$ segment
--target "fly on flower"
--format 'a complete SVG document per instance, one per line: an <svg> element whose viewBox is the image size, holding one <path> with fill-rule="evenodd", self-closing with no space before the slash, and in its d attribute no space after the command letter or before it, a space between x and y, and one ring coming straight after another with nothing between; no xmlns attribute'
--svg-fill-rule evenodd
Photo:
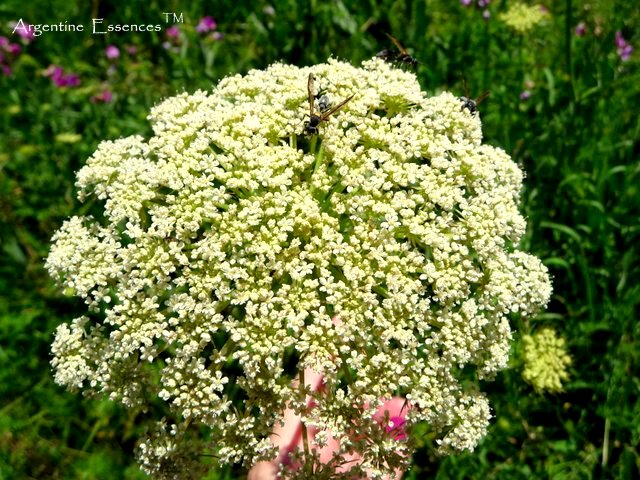
<svg viewBox="0 0 640 480"><path fill-rule="evenodd" d="M410 55L397 39L386 32L387 37L392 41L398 50L398 51L387 49L382 50L376 54L376 57L393 64L410 66L411 68L415 68L418 62L414 57Z"/></svg>
<svg viewBox="0 0 640 480"><path fill-rule="evenodd" d="M483 92L480 96L474 99L471 98L470 99L466 82L463 77L463 83L465 92L465 96L461 96L460 99L463 103L461 110L467 109L471 114L475 114L478 110L478 104L480 103L490 95L490 93L488 90Z"/></svg>
<svg viewBox="0 0 640 480"><path fill-rule="evenodd" d="M310 113L309 114L309 120L304 123L304 135L308 136L318 134L319 130L318 129L319 124L327 119L331 115L341 108L349 101L353 98L355 94L352 95L341 102L333 108L329 108L328 101L328 97L322 95L318 101L318 106L320 110L320 115L316 114L314 107L315 102L314 87L314 79L313 74L310 73L308 79L307 87L308 91L308 97ZM322 101L326 107L326 111L323 111L322 104ZM323 101L323 96L326 97L326 101Z"/></svg>

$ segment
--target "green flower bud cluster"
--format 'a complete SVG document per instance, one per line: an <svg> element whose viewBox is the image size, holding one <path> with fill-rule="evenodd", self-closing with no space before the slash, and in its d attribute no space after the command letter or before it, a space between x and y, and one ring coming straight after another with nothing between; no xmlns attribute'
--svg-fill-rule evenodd
<svg viewBox="0 0 640 480"><path fill-rule="evenodd" d="M548 12L542 5L535 5L529 6L522 2L516 2L511 4L507 11L499 15L499 19L503 21L505 24L518 33L524 34L543 22L547 18Z"/></svg>
<svg viewBox="0 0 640 480"><path fill-rule="evenodd" d="M536 391L541 392L558 393L563 391L562 383L569 379L567 369L573 361L567 352L565 339L557 336L557 334L552 328L544 328L532 335L526 335L522 336L523 346L523 356L524 364L523 377L525 381L533 386Z"/></svg>

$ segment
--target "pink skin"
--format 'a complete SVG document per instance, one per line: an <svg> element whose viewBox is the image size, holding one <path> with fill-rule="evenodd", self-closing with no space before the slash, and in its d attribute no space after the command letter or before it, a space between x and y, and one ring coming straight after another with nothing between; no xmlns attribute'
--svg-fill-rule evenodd
<svg viewBox="0 0 640 480"><path fill-rule="evenodd" d="M284 412L284 425L276 424L271 437L271 441L279 450L278 456L270 461L259 462L253 466L248 475L248 480L275 480L277 476L279 465L290 463L289 454L297 448L303 449L303 431L301 419L290 408ZM372 417L382 423L388 411L389 421L394 424L386 427L389 434L399 441L407 437L403 429L409 407L405 399L399 397L395 397L385 402ZM319 451L320 461L327 464L339 449L340 441L330 436L329 442L324 447L318 447L314 441L317 430L313 428L307 428L307 436L310 448ZM316 392L323 387L323 376L310 369L305 369L305 383L311 391ZM354 465L361 463L362 458L358 455L345 457L346 463L337 469L340 472L348 471ZM393 477L388 477L389 480L398 480L402 478L403 472L397 470ZM312 397L307 397L307 405L311 407L313 403Z"/></svg>
<svg viewBox="0 0 640 480"><path fill-rule="evenodd" d="M287 408L284 413L284 425L277 423L270 438L274 446L278 447L278 456L272 460L259 462L253 466L248 475L247 480L276 480L280 464L289 465L291 461L288 455L297 448L304 450L303 438L303 427L300 417L291 409ZM406 435L403 428L408 411L411 407L405 399L398 397L393 397L378 408L373 418L379 422L383 422L388 411L390 425L385 427L388 433L398 441L405 439ZM315 442L316 428L307 427L307 436L309 448L319 452L320 461L325 464L331 461L335 453L339 451L340 445L339 440L329 436L329 441L321 448ZM304 370L304 382L311 392L318 392L323 386L323 375L308 368ZM361 463L362 457L356 454L351 456L344 456L345 463L336 470L339 472L344 472ZM396 470L393 476L386 480L398 480L402 479L403 471ZM307 396L306 403L308 407L313 407L314 402L312 396ZM334 325L339 325L342 321L336 316L333 320ZM371 478L368 474L366 478Z"/></svg>

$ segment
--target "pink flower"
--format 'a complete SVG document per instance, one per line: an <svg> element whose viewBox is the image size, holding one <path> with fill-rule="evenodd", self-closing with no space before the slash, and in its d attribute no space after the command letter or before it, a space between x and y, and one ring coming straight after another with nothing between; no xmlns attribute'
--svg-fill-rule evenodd
<svg viewBox="0 0 640 480"><path fill-rule="evenodd" d="M531 91L529 90L523 90L520 95L520 99L524 101L528 100L531 96Z"/></svg>
<svg viewBox="0 0 640 480"><path fill-rule="evenodd" d="M290 408L284 412L284 427L277 424L274 428L271 440L279 449L278 457L270 461L259 462L249 471L248 480L276 480L278 473L279 465L282 464L294 469L300 466L291 464L290 455L294 450L303 448L303 432L301 419ZM406 434L404 428L407 413L411 407L405 399L399 397L395 397L385 402L372 417L381 424L386 421L385 431L397 441L402 441L406 439ZM310 448L317 450L321 462L328 463L332 461L334 454L340 450L340 441L330 436L327 444L322 447L317 446L314 441L317 431L313 428L307 428L307 437ZM323 386L323 376L310 369L305 369L305 383L312 392L319 392ZM344 455L346 463L337 470L343 473L348 471L355 465L361 463L362 459L358 454ZM395 480L402 478L403 472L395 471ZM313 401L308 397L307 405L313 408Z"/></svg>
<svg viewBox="0 0 640 480"><path fill-rule="evenodd" d="M622 61L628 61L633 51L633 47L625 40L620 31L617 31L615 37L617 52L620 57Z"/></svg>
<svg viewBox="0 0 640 480"><path fill-rule="evenodd" d="M80 85L80 80L78 74L64 74L63 68L59 66L52 65L45 70L44 75L51 78L54 83L57 87L75 87Z"/></svg>
<svg viewBox="0 0 640 480"><path fill-rule="evenodd" d="M80 85L80 80L78 75L76 74L68 74L63 77L63 85L59 86L75 87Z"/></svg>
<svg viewBox="0 0 640 480"><path fill-rule="evenodd" d="M108 103L112 101L113 95L111 91L109 90L104 90L104 91L91 97L90 100L93 103Z"/></svg>
<svg viewBox="0 0 640 480"><path fill-rule="evenodd" d="M27 43L29 43L35 39L35 32L31 24L19 20L19 22L11 22L10 25L11 29Z"/></svg>
<svg viewBox="0 0 640 480"><path fill-rule="evenodd" d="M16 44L17 43L12 43L7 46L7 52L13 55L17 55L20 53L21 49L20 45Z"/></svg>
<svg viewBox="0 0 640 480"><path fill-rule="evenodd" d="M11 55L17 55L21 52L21 48L19 44L15 43L11 43L6 37L0 35L0 49L7 53Z"/></svg>
<svg viewBox="0 0 640 480"><path fill-rule="evenodd" d="M165 31L166 36L170 38L178 38L180 34L180 28L175 25L172 26L167 28Z"/></svg>
<svg viewBox="0 0 640 480"><path fill-rule="evenodd" d="M204 16L200 21L195 30L200 33L204 33L208 32L217 28L217 23L213 17L209 16Z"/></svg>
<svg viewBox="0 0 640 480"><path fill-rule="evenodd" d="M114 45L109 45L105 50L105 54L108 59L113 59L118 58L120 54L120 50Z"/></svg>
<svg viewBox="0 0 640 480"><path fill-rule="evenodd" d="M579 37L581 37L585 35L587 30L586 25L584 22L580 22L575 28L575 35Z"/></svg>

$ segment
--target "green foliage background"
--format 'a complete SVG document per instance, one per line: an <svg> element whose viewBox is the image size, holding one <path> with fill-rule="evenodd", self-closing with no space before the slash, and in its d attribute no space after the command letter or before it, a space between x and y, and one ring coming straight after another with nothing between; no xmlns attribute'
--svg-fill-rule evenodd
<svg viewBox="0 0 640 480"><path fill-rule="evenodd" d="M515 324L514 366L486 386L496 417L485 440L475 452L442 459L434 457L428 437L405 478L567 478L638 478L640 474L640 148L640 76L637 50L626 63L616 53L615 31L640 48L640 4L623 0L547 1L547 21L526 34L515 34L498 17L514 1L492 0L488 21L475 6L463 7L458 0L339 1L171 1L6 1L0 3L0 34L19 44L8 23L20 19L32 23L83 23L88 30L93 17L111 24L164 24L163 11L185 15L180 44L165 50L165 32L100 35L85 33L45 33L26 46L12 64L13 75L0 78L0 479L142 479L131 455L140 428L135 415L106 400L84 398L54 385L49 365L49 348L55 327L82 312L84 307L55 289L43 268L51 235L66 217L83 210L75 199L74 175L101 140L151 132L145 118L151 105L176 92L212 88L220 78L282 61L303 66L321 62L331 55L357 63L390 46L384 34L390 31L420 60L416 72L426 92L452 91L464 95L463 78L474 96L487 89L492 95L480 105L486 142L506 149L528 174L522 202L529 228L524 247L542 258L553 274L555 291L548 312L531 322ZM574 362L565 393L553 396L537 394L522 381L518 338L543 326L551 326L566 337ZM81 76L78 88L57 88L42 72L52 63ZM193 29L203 15L215 16L222 40L198 35ZM89 98L107 88L115 94L111 103L92 103ZM209 479L240 478L240 470L211 471ZM110 43L120 47L120 58L108 61L103 51ZM573 33L578 22L584 22L587 33L580 37ZM532 94L527 101L519 97L525 88ZM135 55L125 52L125 45L137 47Z"/></svg>

